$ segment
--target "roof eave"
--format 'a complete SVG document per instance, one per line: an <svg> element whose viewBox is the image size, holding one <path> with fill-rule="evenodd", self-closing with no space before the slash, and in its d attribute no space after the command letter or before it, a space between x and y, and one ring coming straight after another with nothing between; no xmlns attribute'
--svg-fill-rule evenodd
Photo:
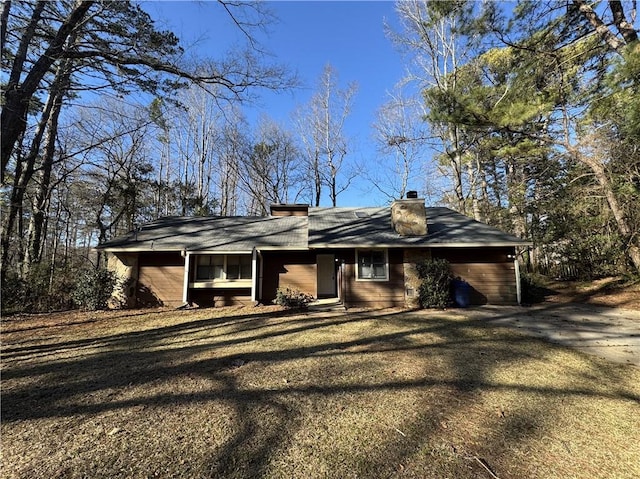
<svg viewBox="0 0 640 479"><path fill-rule="evenodd" d="M291 246L256 246L248 249L244 248L235 249L217 248L196 249L181 247L183 248L160 248L156 249L137 247L95 247L94 250L112 253L134 253L155 252L183 252L191 254L214 254L218 253L231 254L240 254L251 253L254 248L261 251L305 251L310 249L307 245Z"/></svg>
<svg viewBox="0 0 640 479"><path fill-rule="evenodd" d="M309 249L334 248L338 249L353 248L421 248L444 247L456 248L499 247L531 246L532 242L430 242L426 243L373 243L314 243L309 245Z"/></svg>
<svg viewBox="0 0 640 479"><path fill-rule="evenodd" d="M494 242L471 242L467 243L461 242L455 242L449 243L445 242L439 243L430 243L425 246L431 247L451 247L455 248L468 247L509 247L526 246L530 246L534 243L522 241L496 241Z"/></svg>
<svg viewBox="0 0 640 479"><path fill-rule="evenodd" d="M156 249L137 247L102 247L98 246L93 249L97 251L102 251L112 253L131 253L154 252L181 252L185 250L184 248L160 248Z"/></svg>

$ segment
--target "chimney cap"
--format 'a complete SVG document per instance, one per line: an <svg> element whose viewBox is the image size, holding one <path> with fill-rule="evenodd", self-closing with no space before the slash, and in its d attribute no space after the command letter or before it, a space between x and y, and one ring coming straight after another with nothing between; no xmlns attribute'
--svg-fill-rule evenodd
<svg viewBox="0 0 640 479"><path fill-rule="evenodd" d="M414 190L409 190L411 191L407 191L406 196L407 199L417 199L418 197L418 192Z"/></svg>

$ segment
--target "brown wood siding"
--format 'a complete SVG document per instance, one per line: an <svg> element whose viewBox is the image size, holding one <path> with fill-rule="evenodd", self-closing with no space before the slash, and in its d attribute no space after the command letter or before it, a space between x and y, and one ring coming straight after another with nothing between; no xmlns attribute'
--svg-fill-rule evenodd
<svg viewBox="0 0 640 479"><path fill-rule="evenodd" d="M217 307L243 305L252 305L251 296L251 290L246 288L212 289L192 289L190 292L190 301L200 307Z"/></svg>
<svg viewBox="0 0 640 479"><path fill-rule="evenodd" d="M471 304L517 304L517 298L515 272L515 267L512 259L506 256L514 253L513 248L465 248L461 249L432 249L433 258L445 258L451 263L451 270L453 275L462 279L469 283L472 289L470 298Z"/></svg>
<svg viewBox="0 0 640 479"><path fill-rule="evenodd" d="M342 280L343 286L343 301L346 307L399 307L404 306L404 278L403 253L401 249L388 249L389 271L389 281L356 281L355 250L342 253L340 258L344 259Z"/></svg>
<svg viewBox="0 0 640 479"><path fill-rule="evenodd" d="M184 258L178 253L146 253L139 256L138 284L136 297L138 306L156 306L161 305L176 306L182 304L184 268Z"/></svg>
<svg viewBox="0 0 640 479"><path fill-rule="evenodd" d="M316 252L296 252L292 251L278 252L270 252L263 252L262 295L261 301L266 304L271 303L276 296L276 292L279 287L284 288L289 287L311 295L316 297L317 291Z"/></svg>
<svg viewBox="0 0 640 479"><path fill-rule="evenodd" d="M506 256L514 254L514 247L505 247L495 248L432 248L432 258L443 258L452 263L495 263L514 262Z"/></svg>

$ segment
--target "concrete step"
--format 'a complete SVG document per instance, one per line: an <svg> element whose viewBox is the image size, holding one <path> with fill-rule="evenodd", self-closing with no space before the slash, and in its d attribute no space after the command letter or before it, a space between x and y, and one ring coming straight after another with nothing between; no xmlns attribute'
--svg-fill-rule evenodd
<svg viewBox="0 0 640 479"><path fill-rule="evenodd" d="M313 311L345 311L345 308L341 301L337 298L324 298L320 299L308 304L308 310Z"/></svg>

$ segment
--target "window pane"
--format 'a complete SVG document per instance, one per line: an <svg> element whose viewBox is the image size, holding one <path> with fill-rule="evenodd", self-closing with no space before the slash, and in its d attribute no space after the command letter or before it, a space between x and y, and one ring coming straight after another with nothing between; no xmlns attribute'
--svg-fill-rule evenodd
<svg viewBox="0 0 640 479"><path fill-rule="evenodd" d="M224 261L224 255L201 255L197 257L196 280L201 280L224 279L223 271Z"/></svg>
<svg viewBox="0 0 640 479"><path fill-rule="evenodd" d="M371 276L371 266L369 265L361 265L359 269L359 273L360 273L359 277L362 278L370 278Z"/></svg>
<svg viewBox="0 0 640 479"><path fill-rule="evenodd" d="M372 263L379 264L384 264L385 262L385 258L384 251L372 251Z"/></svg>
<svg viewBox="0 0 640 479"><path fill-rule="evenodd" d="M224 256L220 255L213 255L215 256L210 256L212 265L220 266L222 267L224 263Z"/></svg>
<svg viewBox="0 0 640 479"><path fill-rule="evenodd" d="M239 273L240 269L238 264L229 264L228 262L227 267L227 279L231 280L234 279L239 279Z"/></svg>
<svg viewBox="0 0 640 479"><path fill-rule="evenodd" d="M386 276L386 269L384 264L380 265L376 264L373 268L373 277L378 279L387 277Z"/></svg>
<svg viewBox="0 0 640 479"><path fill-rule="evenodd" d="M251 279L252 271L252 262L251 257L247 256L243 256L241 259L241 268L240 275L241 279Z"/></svg>
<svg viewBox="0 0 640 479"><path fill-rule="evenodd" d="M209 277L209 275L210 270L209 266L205 265L204 266L200 265L197 267L196 278L196 279L201 280L211 279Z"/></svg>
<svg viewBox="0 0 640 479"><path fill-rule="evenodd" d="M223 273L223 266L221 265L215 265L212 267L213 273L212 279L222 279L224 278Z"/></svg>
<svg viewBox="0 0 640 479"><path fill-rule="evenodd" d="M224 256L220 255L214 255L210 256L211 260L211 266L212 264L211 271L212 269L211 276L212 279L224 279Z"/></svg>

